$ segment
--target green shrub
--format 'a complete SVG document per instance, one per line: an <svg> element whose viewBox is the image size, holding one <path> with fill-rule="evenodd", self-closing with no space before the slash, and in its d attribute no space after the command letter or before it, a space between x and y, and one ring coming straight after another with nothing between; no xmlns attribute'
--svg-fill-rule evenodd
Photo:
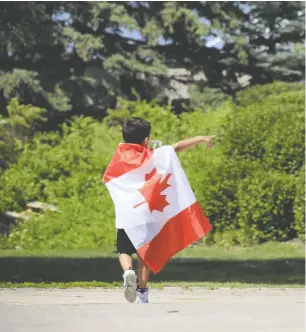
<svg viewBox="0 0 306 332"><path fill-rule="evenodd" d="M188 105L192 110L200 108L203 112L210 108L216 109L220 107L226 100L230 100L231 98L230 96L225 94L218 89L205 87L201 87L197 84L191 84L189 86L190 100Z"/></svg>
<svg viewBox="0 0 306 332"><path fill-rule="evenodd" d="M108 129L106 125L89 118L77 118L76 120L62 127L62 136L51 134L37 135L33 143L27 145L17 163L1 176L0 187L1 192L0 207L1 211L12 210L22 211L30 200L38 200L58 205L61 211L59 214L49 214L31 219L24 223L20 223L11 233L7 242L10 247L20 246L29 249L37 248L44 249L57 249L85 248L114 243L114 232L110 232L110 227L114 222L114 215L111 200L106 189L101 183L101 176L119 140L119 135L113 129Z"/></svg>
<svg viewBox="0 0 306 332"><path fill-rule="evenodd" d="M260 85L254 86L246 90L239 92L237 96L237 100L240 107L245 107L249 106L253 104L260 103L269 96L273 95L278 97L285 93L292 91L294 92L299 91L304 91L304 87L303 84L297 83L276 82L271 84Z"/></svg>
<svg viewBox="0 0 306 332"><path fill-rule="evenodd" d="M17 98L13 98L7 105L7 117L0 116L0 172L8 167L12 163L16 161L22 147L22 142L28 141L33 137L33 132L40 127L42 123L46 121L46 110L32 105L21 105Z"/></svg>
<svg viewBox="0 0 306 332"><path fill-rule="evenodd" d="M11 248L43 250L61 250L91 248L101 247L107 245L113 245L115 240L114 217L114 213L112 203L108 193L104 190L97 190L94 195L82 202L76 199L70 199L59 202L58 206L60 213L52 212L34 217L25 222L19 224L17 228L11 232L7 240L7 246Z"/></svg>
<svg viewBox="0 0 306 332"><path fill-rule="evenodd" d="M114 209L107 190L101 183L101 177L118 143L122 141L120 125L126 117L139 116L149 119L152 124L151 138L160 140L165 144L171 144L180 139L197 135L217 135L216 145L210 151L203 146L178 154L199 202L214 226L213 230L207 238L208 242L249 244L269 240L287 240L304 234L304 110L303 101L304 91L300 90L301 85L277 84L255 87L238 95L242 106L238 107L227 101L216 111L209 109L204 112L199 110L178 116L172 113L170 107L162 107L153 102L120 100L120 109L109 110L107 118L102 122L86 117L80 117L62 126L59 133L37 134L31 143L23 144L23 150L17 162L0 175L0 211L14 210L22 211L28 201L35 200L57 204L61 213L49 213L18 224L11 232L9 237L0 239L0 247L20 247L28 249L57 250L79 248L94 248L115 243Z"/></svg>
<svg viewBox="0 0 306 332"><path fill-rule="evenodd" d="M294 238L296 234L294 227L293 205L295 193L295 177L274 171L264 172L266 171L259 171L252 173L241 182L237 193L239 210L238 216L239 228L239 243L250 244L271 240L275 240L282 241Z"/></svg>
<svg viewBox="0 0 306 332"><path fill-rule="evenodd" d="M226 179L232 184L232 193L237 193L234 199L228 202L223 198L225 212L235 210L238 214L232 218L237 221L233 223L235 231L227 227L230 231L225 237L232 242L247 243L269 240L284 240L296 237L296 231L293 225L293 201L295 194L296 175L304 165L304 91L302 85L277 83L270 85L252 88L240 94L239 97L242 105L229 114L222 129L222 142L221 147L224 151L225 165L230 159L234 167L241 170L236 179L229 175ZM215 238L218 242L224 236L224 232L219 226ZM220 190L220 196L227 191ZM238 181L239 185L235 186L233 182ZM301 211L301 204L298 210ZM223 218L219 216L219 220Z"/></svg>
<svg viewBox="0 0 306 332"><path fill-rule="evenodd" d="M294 201L294 226L299 238L303 240L305 239L305 168L302 168L299 174L296 178L296 191Z"/></svg>
<svg viewBox="0 0 306 332"><path fill-rule="evenodd" d="M290 174L294 174L303 166L304 162L304 91L292 91L277 95L272 95L265 99L261 102L237 109L229 115L226 123L224 127L223 143L224 151L227 157L238 160L260 161L264 170L275 169Z"/></svg>
<svg viewBox="0 0 306 332"><path fill-rule="evenodd" d="M113 204L106 188L101 182L101 177L117 145L121 140L121 129L116 125L120 122L114 117L112 113L102 124L90 118L81 117L62 126L60 135L51 134L37 135L32 143L25 146L23 153L16 164L4 173L1 179L1 189L0 207L1 211L10 210L22 210L30 200L38 200L59 205L60 213L50 213L30 219L14 228L6 242L9 247L19 247L29 249L36 248L42 250L56 249L91 248L114 244L115 236L115 225ZM174 141L174 129L179 119L168 110L154 104L140 103L133 103L122 101L122 109L118 111L118 115L127 111L136 116L143 112L145 117L149 118L153 124L152 136L161 139L165 144ZM153 125L162 122L161 126Z"/></svg>

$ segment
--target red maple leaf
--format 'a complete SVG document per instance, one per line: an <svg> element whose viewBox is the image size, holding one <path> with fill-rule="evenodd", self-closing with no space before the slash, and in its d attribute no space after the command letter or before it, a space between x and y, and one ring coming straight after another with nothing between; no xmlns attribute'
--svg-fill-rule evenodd
<svg viewBox="0 0 306 332"><path fill-rule="evenodd" d="M163 174L158 173L155 167L150 174L146 174L145 179L145 183L141 189L139 189L140 192L145 199L145 201L138 204L133 207L136 208L145 203L147 203L151 212L155 210L162 212L166 206L171 205L166 201L166 196L161 193L166 189L171 186L167 183L169 179L172 174L167 174L163 180L162 179Z"/></svg>

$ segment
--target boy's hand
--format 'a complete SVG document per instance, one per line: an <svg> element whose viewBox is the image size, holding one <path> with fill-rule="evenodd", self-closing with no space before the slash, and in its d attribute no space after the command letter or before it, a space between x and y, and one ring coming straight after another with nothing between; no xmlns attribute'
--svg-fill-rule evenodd
<svg viewBox="0 0 306 332"><path fill-rule="evenodd" d="M193 147L199 144L201 144L206 143L208 148L211 148L213 145L213 139L217 136L215 135L211 136L199 136L181 141L173 145L173 147L176 152L179 152Z"/></svg>
<svg viewBox="0 0 306 332"><path fill-rule="evenodd" d="M213 139L216 138L216 135L212 135L214 136L207 136L206 139L206 143L208 148L212 148L213 146Z"/></svg>

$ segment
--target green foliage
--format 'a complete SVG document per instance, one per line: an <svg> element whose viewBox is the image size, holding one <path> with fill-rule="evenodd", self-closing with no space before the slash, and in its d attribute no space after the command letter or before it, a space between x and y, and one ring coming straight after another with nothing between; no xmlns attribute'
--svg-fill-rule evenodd
<svg viewBox="0 0 306 332"><path fill-rule="evenodd" d="M190 103L189 105L191 109L195 109L199 108L204 111L210 108L216 109L220 107L226 100L230 100L229 96L221 92L220 90L211 88L204 87L202 88L197 85L193 85L189 87L190 93Z"/></svg>
<svg viewBox="0 0 306 332"><path fill-rule="evenodd" d="M215 195L209 202L212 215L218 228L215 240L246 244L269 240L285 240L296 237L297 228L302 233L304 222L302 218L302 201L301 190L296 189L296 179L304 164L304 90L302 85L276 83L269 85L250 89L239 95L242 107L237 107L228 115L221 131L222 143L220 147L223 153L219 167L208 180L205 196L209 197L213 185L217 187ZM226 230L230 231L219 234L219 230Z"/></svg>
<svg viewBox="0 0 306 332"><path fill-rule="evenodd" d="M170 69L186 69L192 73L204 75L207 87L214 90L203 91L203 97L197 100L198 93L191 91L191 105L203 107L211 103L214 108L224 97L219 91L233 96L249 83L262 84L279 80L292 82L304 80L304 53L301 48L305 38L304 25L305 6L303 2L289 2L193 1L182 1L178 2L160 1L118 2L110 1L60 2L21 3L0 2L0 20L3 24L0 33L0 90L0 113L6 115L5 107L12 98L17 97L22 104L32 104L48 111L48 127L54 129L57 124L77 114L101 118L105 116L106 109L115 106L118 96L131 100L135 97L132 93L135 89L142 99L150 100L155 99L168 100L171 86L198 85L198 80L172 75ZM168 85L172 80L179 81L178 85ZM180 95L179 87L173 95Z"/></svg>
<svg viewBox="0 0 306 332"><path fill-rule="evenodd" d="M42 87L37 75L39 73L23 69L15 68L11 71L4 72L0 71L0 87L3 91L3 95L7 101L15 97L23 103L31 103L39 106L43 108L47 108L51 111L57 110L58 111L66 111L71 109L71 105L69 105L69 100L62 90L56 85L53 92L47 91Z"/></svg>
<svg viewBox="0 0 306 332"><path fill-rule="evenodd" d="M226 50L221 57L220 63L224 64L224 71L226 72L222 86L227 86L228 91L236 91L240 89L237 77L237 72L242 72L249 75L251 85L258 84L263 84L276 81L296 82L303 81L305 74L305 55L295 48L292 43L300 43L305 37L305 4L298 1L285 2L281 1L252 1L243 3L231 2L231 5L224 5L224 7L230 7L232 6L236 8L236 21L230 17L225 29L227 36L223 36L224 45L223 50Z"/></svg>
<svg viewBox="0 0 306 332"><path fill-rule="evenodd" d="M58 134L37 135L32 143L26 145L24 150L16 165L5 172L1 178L0 187L1 193L0 210L10 209L19 210L25 207L26 203L32 200L39 200L57 204L61 212L49 214L43 217L36 217L25 223L19 225L10 235L8 239L8 245L29 248L60 248L64 249L90 247L104 243L112 244L115 233L111 231L114 217L112 203L106 189L101 183L101 175L108 162L119 138L115 132L107 129L106 125L96 122L89 118L79 118L71 123L62 126L62 137Z"/></svg>
<svg viewBox="0 0 306 332"><path fill-rule="evenodd" d="M7 122L0 114L0 175L2 171L2 170L6 168L9 164L15 160L16 146L15 142L11 139L9 134L6 128Z"/></svg>
<svg viewBox="0 0 306 332"><path fill-rule="evenodd" d="M103 46L99 37L94 36L90 34L83 34L77 31L76 31L70 27L65 27L62 31L63 39L65 40L66 46L67 48L71 42L73 42L77 55L85 62L89 61L90 60L90 56L99 50L103 48Z"/></svg>
<svg viewBox="0 0 306 332"><path fill-rule="evenodd" d="M299 238L305 240L305 167L303 167L296 178L296 191L294 201L294 226Z"/></svg>
<svg viewBox="0 0 306 332"><path fill-rule="evenodd" d="M239 185L237 196L239 209L238 218L238 222L240 227L239 235L240 237L239 242L247 244L266 241L267 240L278 240L282 241L294 238L296 234L294 230L294 225L293 204L295 193L295 181L294 177L286 174L273 171L267 171L262 170L258 172L258 170L243 180Z"/></svg>
<svg viewBox="0 0 306 332"><path fill-rule="evenodd" d="M64 250L84 248L95 248L107 245L114 245L115 233L113 222L114 218L112 203L108 196L108 193L102 191L96 190L89 199L79 200L75 198L67 199L59 203L60 213L50 213L43 216L38 216L33 218L29 221L19 225L19 227L9 235L7 242L8 246L12 247L42 250L50 249L53 250ZM96 186L100 185L96 182ZM93 199L97 194L97 198Z"/></svg>
<svg viewBox="0 0 306 332"><path fill-rule="evenodd" d="M13 210L21 211L30 200L38 200L55 204L59 207L60 212L35 217L13 228L8 239L1 239L1 247L48 250L53 249L95 248L113 244L115 239L113 206L107 190L101 183L101 177L117 145L122 140L120 125L124 119L133 116L145 117L152 122L151 138L161 140L164 144L171 144L178 140L196 135L217 135L216 145L211 151L202 146L183 152L179 156L194 191L202 207L214 226L214 230L207 238L208 242L248 244L272 240L284 241L297 237L304 238L304 148L303 93L299 85L285 85L276 83L264 87L256 87L238 95L242 106L238 107L226 100L218 110L208 109L204 112L199 110L178 116L171 112L171 107L162 107L154 102L119 100L119 109L109 110L107 118L102 122L86 117L80 117L62 125L60 133L39 134L30 142L24 144L22 154L16 163L0 175L0 211ZM263 98L257 98L255 92L261 94Z"/></svg>
<svg viewBox="0 0 306 332"><path fill-rule="evenodd" d="M10 127L14 132L13 137L18 138L31 135L40 124L46 121L45 114L47 110L31 105L20 105L17 98L13 98L7 107L8 114L9 118L8 120Z"/></svg>
<svg viewBox="0 0 306 332"><path fill-rule="evenodd" d="M272 94L266 98L264 93L261 93L263 89L253 88L263 99L253 104L254 96L252 92L246 92L246 96L250 96L250 102L248 106L238 108L228 116L228 120L224 127L223 144L225 154L230 158L233 158L238 161L243 160L258 161L262 163L262 167L267 171L272 168L277 170L284 171L289 174L293 174L301 168L304 163L304 103L305 93L302 85L298 86L294 85L295 91ZM274 86L273 84L264 88L272 93ZM244 96L244 106L247 100Z"/></svg>
<svg viewBox="0 0 306 332"><path fill-rule="evenodd" d="M262 101L268 97L272 95L279 95L285 92L297 91L304 91L303 87L301 83L290 83L290 84L282 82L275 82L272 84L260 85L256 85L251 88L253 89L248 89L238 93L237 96L237 102L240 107L246 107L250 105L255 104Z"/></svg>
<svg viewBox="0 0 306 332"><path fill-rule="evenodd" d="M15 161L22 147L22 143L30 139L34 133L36 128L40 128L40 125L46 121L45 115L47 110L31 105L20 105L17 98L13 98L9 103L7 107L8 116L3 118L0 114L0 169L5 169L11 163Z"/></svg>

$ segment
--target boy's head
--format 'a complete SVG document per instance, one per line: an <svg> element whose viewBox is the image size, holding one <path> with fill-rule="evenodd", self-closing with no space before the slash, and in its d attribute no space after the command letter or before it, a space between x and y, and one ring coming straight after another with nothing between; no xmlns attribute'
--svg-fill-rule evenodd
<svg viewBox="0 0 306 332"><path fill-rule="evenodd" d="M127 120L123 125L122 129L122 133L125 143L140 144L147 146L149 145L149 140L150 136L151 126L150 122L147 121L141 118L135 117L132 118Z"/></svg>

